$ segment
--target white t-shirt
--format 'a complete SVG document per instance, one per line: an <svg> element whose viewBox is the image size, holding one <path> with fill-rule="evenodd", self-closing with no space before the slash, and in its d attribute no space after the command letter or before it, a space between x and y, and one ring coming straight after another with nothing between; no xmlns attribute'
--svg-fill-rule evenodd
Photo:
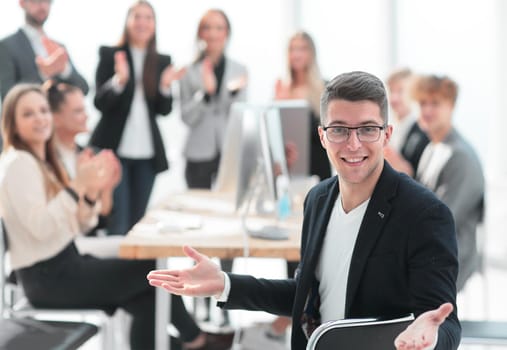
<svg viewBox="0 0 507 350"><path fill-rule="evenodd" d="M344 211L341 200L341 195L339 195L336 201L329 220L325 237L316 271L316 278L320 281L319 292L321 300L320 310L322 323L332 320L343 319L345 316L345 307L347 283L351 260L359 229L364 215L369 202L369 199L364 202L352 210L348 214Z"/></svg>

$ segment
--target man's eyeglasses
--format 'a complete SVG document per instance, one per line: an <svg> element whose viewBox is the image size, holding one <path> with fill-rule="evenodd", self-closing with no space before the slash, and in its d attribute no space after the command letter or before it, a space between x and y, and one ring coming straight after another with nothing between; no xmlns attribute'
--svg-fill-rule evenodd
<svg viewBox="0 0 507 350"><path fill-rule="evenodd" d="M381 126L375 125L366 125L364 126L355 127L335 126L331 126L323 127L324 132L325 131L328 141L335 143L342 143L348 140L353 130L355 130L359 141L361 142L370 143L375 142L379 140L381 131L385 129L386 125Z"/></svg>

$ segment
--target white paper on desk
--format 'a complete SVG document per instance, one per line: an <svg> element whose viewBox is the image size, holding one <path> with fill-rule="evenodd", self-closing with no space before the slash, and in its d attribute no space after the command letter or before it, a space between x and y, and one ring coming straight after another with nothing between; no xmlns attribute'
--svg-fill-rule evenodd
<svg viewBox="0 0 507 350"><path fill-rule="evenodd" d="M203 222L202 217L199 215L177 212L165 210L153 210L148 212L147 216L157 221L157 224L161 233L166 232L188 230L194 230L202 228Z"/></svg>
<svg viewBox="0 0 507 350"><path fill-rule="evenodd" d="M234 213L235 209L232 200L212 198L210 197L202 197L202 198L190 196L187 197L183 196L179 197L175 196L170 203L165 204L166 209L179 211L186 210L201 211L213 213Z"/></svg>
<svg viewBox="0 0 507 350"><path fill-rule="evenodd" d="M159 227L155 224L143 223L137 223L133 228L130 234L128 235L136 236L140 236L144 238L155 237L160 237Z"/></svg>
<svg viewBox="0 0 507 350"><path fill-rule="evenodd" d="M147 217L154 223L144 222L139 223L134 227L133 232L144 236L156 235L161 234L182 232L188 230L194 230L202 228L202 218L198 215L194 215L177 212L173 212L165 210L153 210L148 212Z"/></svg>

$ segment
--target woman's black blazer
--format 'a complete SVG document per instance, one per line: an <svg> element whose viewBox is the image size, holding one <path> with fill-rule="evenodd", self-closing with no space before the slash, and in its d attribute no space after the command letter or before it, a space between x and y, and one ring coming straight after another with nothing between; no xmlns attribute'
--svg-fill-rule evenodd
<svg viewBox="0 0 507 350"><path fill-rule="evenodd" d="M130 77L134 77L132 57L128 46L118 47L104 47L99 48L99 62L96 74L96 92L94 104L101 113L101 117L90 139L90 144L100 148L107 148L116 151L120 142L134 95L135 83L133 79L129 79L123 91L119 95L110 87L111 79L115 73L114 68L114 56L117 51L125 51L130 69ZM171 64L171 56L158 54L157 73L157 94L153 97L146 96L146 103L148 110L155 154L153 162L156 173L168 169L168 164L160 131L156 122L156 116L170 114L172 107L172 96L165 97L159 92L160 77L164 68Z"/></svg>

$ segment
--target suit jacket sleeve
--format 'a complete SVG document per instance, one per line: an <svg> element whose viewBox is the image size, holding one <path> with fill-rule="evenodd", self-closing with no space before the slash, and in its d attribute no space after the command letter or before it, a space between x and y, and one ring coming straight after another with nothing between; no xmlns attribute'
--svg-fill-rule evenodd
<svg viewBox="0 0 507 350"><path fill-rule="evenodd" d="M457 316L455 299L456 291L455 283L458 271L456 235L451 212L444 204L439 203L422 210L418 220L413 225L418 228L412 231L408 241L409 278L408 283L411 289L411 297L414 301L415 308L413 312L417 316L426 311L436 308L446 302L451 302L454 306L454 310L439 328L438 344L435 349L456 349L459 344L461 331Z"/></svg>
<svg viewBox="0 0 507 350"><path fill-rule="evenodd" d="M249 276L243 275L229 274L231 282L231 289L227 303L219 303L219 306L229 309L241 309L255 311L263 311L278 315L291 316L296 287L296 280L292 279L279 280L259 279Z"/></svg>
<svg viewBox="0 0 507 350"><path fill-rule="evenodd" d="M4 42L0 42L0 89L2 101L5 97L5 96L12 86L14 86L17 80L16 77L16 67L12 58Z"/></svg>

